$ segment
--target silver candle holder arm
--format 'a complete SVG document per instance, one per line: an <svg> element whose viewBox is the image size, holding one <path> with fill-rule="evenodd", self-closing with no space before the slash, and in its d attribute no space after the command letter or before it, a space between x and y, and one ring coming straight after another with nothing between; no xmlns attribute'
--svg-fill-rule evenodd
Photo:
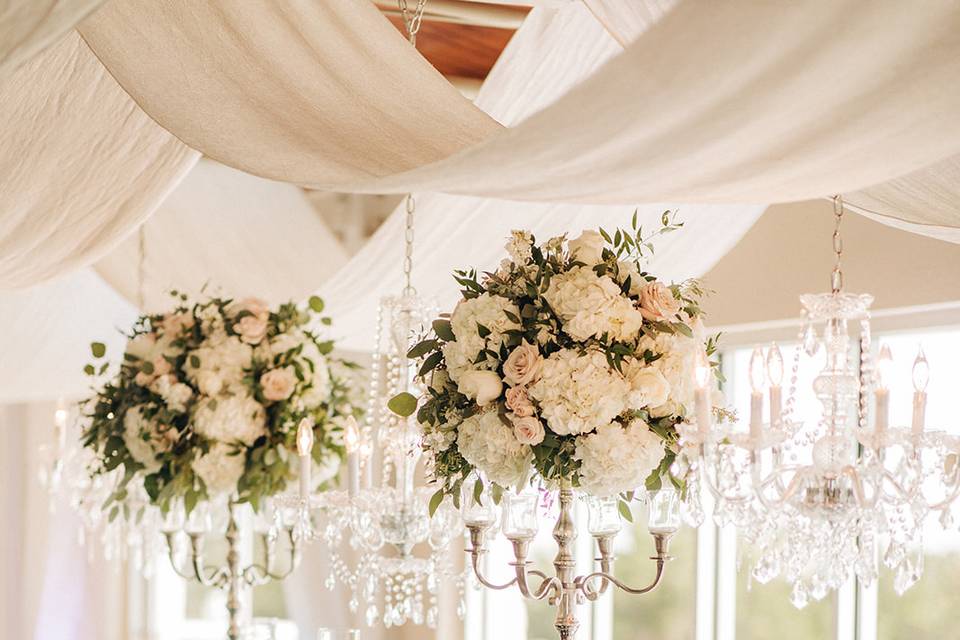
<svg viewBox="0 0 960 640"><path fill-rule="evenodd" d="M576 605L599 598L612 585L628 594L639 595L652 591L662 580L666 563L673 558L669 554L669 542L679 526L679 496L671 489L650 494L650 528L655 544L655 555L651 557L657 568L651 583L641 588L630 587L613 576L613 541L620 527L616 498L590 498L589 530L596 541L600 571L577 576L574 549L577 536L573 513L573 489L568 485L562 485L559 494L560 512L552 533L558 549L553 564L554 572L552 576L530 568L532 563L528 560L529 547L537 531L536 518L537 494L507 494L503 517L503 532L512 544L514 560L508 564L515 569L515 576L504 584L495 584L483 575L482 563L488 534L496 521L496 508L482 497L478 502L472 495L463 497L463 514L470 538L469 552L474 575L483 586L496 590L503 590L516 585L525 599L546 600L556 608L555 626L561 640L574 639L579 625L576 613ZM536 586L531 586L530 578L540 579Z"/></svg>
<svg viewBox="0 0 960 640"><path fill-rule="evenodd" d="M185 530L176 526L164 529L171 566L180 577L227 592L227 607L229 618L227 637L231 640L239 640L241 633L241 597L244 590L288 577L300 565L302 536L298 533L295 525L283 524L282 529L289 544L289 557L286 568L277 570L277 545L280 535L276 527L260 534L264 549L262 562L244 566L242 561L239 504L231 499L228 507L229 511L228 523L224 535L228 548L224 565L211 565L207 563L204 549L207 532L200 530L185 531L189 541L189 554L186 562L180 561L176 539Z"/></svg>

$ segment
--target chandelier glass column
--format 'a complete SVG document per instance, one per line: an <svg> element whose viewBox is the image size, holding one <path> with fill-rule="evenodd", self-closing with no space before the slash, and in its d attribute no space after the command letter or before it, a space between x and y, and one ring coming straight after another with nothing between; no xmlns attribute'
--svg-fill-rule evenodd
<svg viewBox="0 0 960 640"><path fill-rule="evenodd" d="M911 425L890 425L888 415L891 350L882 346L876 367L871 356L870 295L847 293L843 288L841 224L844 206L839 196L834 199L836 224L833 239L836 260L829 293L801 295L802 325L790 372L786 404L782 403L785 368L780 348L756 349L750 361L751 398L748 427L740 430L710 425L709 412L698 412L699 427L684 435L688 448L696 452L690 472L692 480L698 473L716 499L715 518L719 525L735 524L747 549L753 552L751 576L762 584L782 574L792 585L791 601L799 608L824 597L855 575L866 586L878 578L879 559L895 573L894 588L902 595L922 574L922 528L928 516L938 516L945 527L953 527L951 508L960 490L957 437L925 428L925 410L929 366L921 349L913 365L913 413ZM818 415L798 415L796 396L800 358L818 358L823 364L812 386L821 407ZM703 385L697 390L700 396L709 392Z"/></svg>

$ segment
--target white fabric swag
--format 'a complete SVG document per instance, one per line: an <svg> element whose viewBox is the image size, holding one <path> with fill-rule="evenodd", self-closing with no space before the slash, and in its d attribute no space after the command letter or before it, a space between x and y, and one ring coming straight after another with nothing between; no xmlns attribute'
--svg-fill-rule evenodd
<svg viewBox="0 0 960 640"><path fill-rule="evenodd" d="M4 0L0 5L0 78L62 37L105 0Z"/></svg>
<svg viewBox="0 0 960 640"><path fill-rule="evenodd" d="M204 3L204 9L171 0L127 0L110 3L80 27L86 39L118 80L154 118L196 148L228 164L264 176L325 188L372 192L437 191L513 199L605 203L643 201L730 202L783 202L857 190L920 169L960 151L960 130L952 124L960 104L960 4L939 0L918 6L889 0L867 4L854 0L802 3L775 3L745 0L716 3L683 2L590 78L549 107L509 130L499 131L481 113L469 110L438 75L424 72L423 61L379 15L350 0L328 0L318 12L315 3L244 3L242 13L227 0ZM412 169L426 157L425 148L459 154ZM417 107L419 116L397 126L397 111ZM387 64L394 80L372 91L370 81L383 75ZM329 95L306 109L303 95ZM275 123L295 123L300 142L291 138L289 128ZM338 143L346 130L354 135L348 148ZM428 140L448 140L443 150ZM339 20L334 24L316 25L323 18Z"/></svg>
<svg viewBox="0 0 960 640"><path fill-rule="evenodd" d="M144 221L200 156L140 111L75 33L21 66L0 85L0 122L4 123L0 158L0 288L23 287L99 259Z"/></svg>

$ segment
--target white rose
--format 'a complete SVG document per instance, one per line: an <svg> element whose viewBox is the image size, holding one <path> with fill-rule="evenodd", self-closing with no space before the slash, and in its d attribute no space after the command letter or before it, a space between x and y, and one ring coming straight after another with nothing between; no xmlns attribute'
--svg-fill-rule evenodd
<svg viewBox="0 0 960 640"><path fill-rule="evenodd" d="M618 261L619 271L619 281L622 285L629 278L630 282L629 295L635 297L639 296L642 289L647 281L641 274L639 269L633 260Z"/></svg>
<svg viewBox="0 0 960 640"><path fill-rule="evenodd" d="M581 461L580 474L580 487L590 495L605 497L632 490L644 485L646 479L659 465L664 455L663 441L642 421L635 420L625 427L615 422L599 427L595 433L577 438L574 458Z"/></svg>
<svg viewBox="0 0 960 640"><path fill-rule="evenodd" d="M648 366L640 359L633 358L625 362L623 367L624 377L630 385L629 406L634 409L642 409L648 407L656 407L665 403L669 396L670 384L660 371L652 366Z"/></svg>
<svg viewBox="0 0 960 640"><path fill-rule="evenodd" d="M263 396L266 400L273 401L279 401L287 399L292 395L297 383L297 379L292 366L287 367L272 369L263 374L260 378L260 384Z"/></svg>
<svg viewBox="0 0 960 640"><path fill-rule="evenodd" d="M650 281L645 284L640 291L640 312L646 320L657 321L666 321L674 318L680 312L680 301L675 298L671 289L658 281Z"/></svg>
<svg viewBox="0 0 960 640"><path fill-rule="evenodd" d="M228 312L235 320L232 328L240 337L242 341L248 344L258 344L266 335L269 324L269 308L265 301L255 298L245 298L230 305ZM240 318L236 318L242 314Z"/></svg>
<svg viewBox="0 0 960 640"><path fill-rule="evenodd" d="M484 406L496 400L500 396L503 386L499 376L493 371L466 371L460 377L458 384L459 392L476 401L479 406Z"/></svg>
<svg viewBox="0 0 960 640"><path fill-rule="evenodd" d="M572 256L578 261L583 263L589 266L593 266L602 262L602 252L605 245L605 242L600 233L594 230L585 230L578 238L569 241L568 245Z"/></svg>
<svg viewBox="0 0 960 640"><path fill-rule="evenodd" d="M215 396L220 393L223 387L223 381L219 374L215 371L207 371L205 370L198 373L196 377L196 381L201 393L207 396Z"/></svg>
<svg viewBox="0 0 960 640"><path fill-rule="evenodd" d="M524 340L520 346L515 347L506 360L503 366L504 379L510 386L525 385L535 382L539 379L543 361L542 357L536 345L531 345Z"/></svg>
<svg viewBox="0 0 960 640"><path fill-rule="evenodd" d="M517 417L526 417L534 415L535 409L529 399L526 387L515 386L507 389L505 393L505 403L508 409L514 413Z"/></svg>
<svg viewBox="0 0 960 640"><path fill-rule="evenodd" d="M543 425L538 418L532 416L522 417L511 415L510 418L514 427L514 435L519 443L529 445L538 445L544 440L545 432Z"/></svg>
<svg viewBox="0 0 960 640"><path fill-rule="evenodd" d="M654 418L670 415L682 416L693 407L694 390L693 374L698 352L704 348L701 341L678 334L659 333L655 339L645 335L638 343L638 352L650 351L661 356L648 365L658 370L669 383L669 394L665 403L650 407L650 413Z"/></svg>

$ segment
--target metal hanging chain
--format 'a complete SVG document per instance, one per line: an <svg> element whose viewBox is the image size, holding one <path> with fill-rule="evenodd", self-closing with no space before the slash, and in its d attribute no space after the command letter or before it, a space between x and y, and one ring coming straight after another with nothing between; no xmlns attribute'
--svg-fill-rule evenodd
<svg viewBox="0 0 960 640"><path fill-rule="evenodd" d="M137 304L141 312L145 312L145 272L146 250L146 234L145 236L146 221L140 227L138 231L138 254L137 277Z"/></svg>
<svg viewBox="0 0 960 640"><path fill-rule="evenodd" d="M415 8L411 11L406 0L398 0L398 5L400 12L406 31L409 42L415 47L417 34L420 29L423 13L425 8L426 0L418 0Z"/></svg>
<svg viewBox="0 0 960 640"><path fill-rule="evenodd" d="M405 227L405 253L403 265L405 287L403 291L404 296L411 296L415 295L416 291L412 284L412 265L414 233L414 224L415 200L413 194L407 194L405 201L406 214Z"/></svg>
<svg viewBox="0 0 960 640"><path fill-rule="evenodd" d="M412 284L412 267L414 232L414 215L416 203L412 194L407 194L405 201L406 216L405 225L405 253L403 267L405 284L403 291L404 296L413 296L416 292ZM426 0L417 0L415 8L411 11L406 0L398 0L398 5L408 39L412 46L416 47L416 38L421 26Z"/></svg>
<svg viewBox="0 0 960 640"><path fill-rule="evenodd" d="M831 276L831 281L832 291L835 295L843 290L844 280L842 269L841 260L843 249L843 241L840 232L844 208L842 196L838 194L833 197L835 224L833 235L833 249L835 256L835 264Z"/></svg>

